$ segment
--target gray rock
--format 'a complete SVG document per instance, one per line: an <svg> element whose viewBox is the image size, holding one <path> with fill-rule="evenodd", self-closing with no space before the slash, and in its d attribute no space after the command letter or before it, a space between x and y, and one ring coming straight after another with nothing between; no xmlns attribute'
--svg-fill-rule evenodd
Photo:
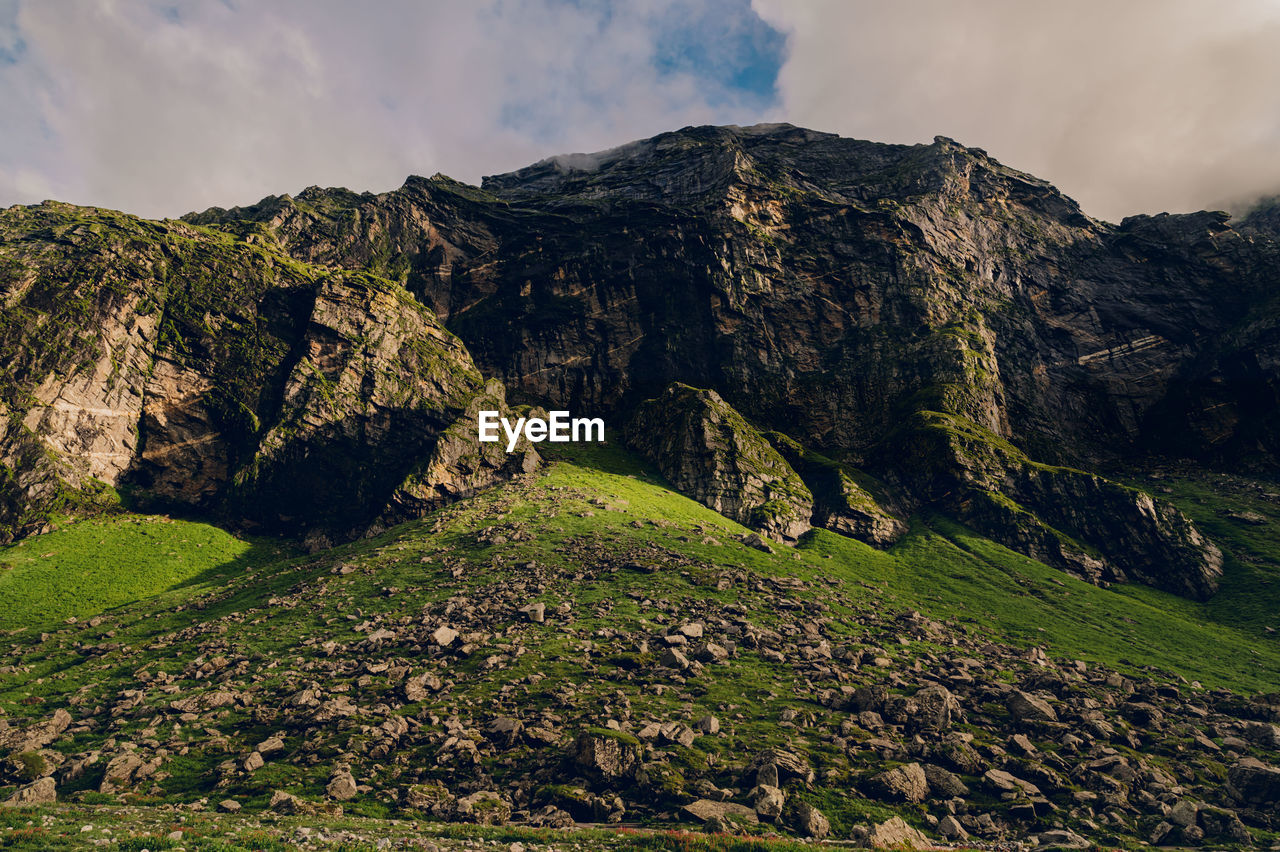
<svg viewBox="0 0 1280 852"><path fill-rule="evenodd" d="M867 843L871 848L912 849L928 849L932 845L926 836L912 827L899 817L895 816L888 820L872 827L867 837Z"/></svg>
<svg viewBox="0 0 1280 852"><path fill-rule="evenodd" d="M917 763L909 763L877 774L870 779L870 788L884 799L914 803L922 802L928 796L929 786L924 769Z"/></svg>
<svg viewBox="0 0 1280 852"><path fill-rule="evenodd" d="M969 837L969 833L954 816L949 814L940 819L938 825L938 833L942 835L945 839L952 841L963 841Z"/></svg>
<svg viewBox="0 0 1280 852"><path fill-rule="evenodd" d="M256 751L262 755L266 755L285 750L285 745L283 739L278 736L273 736L264 740L256 746Z"/></svg>
<svg viewBox="0 0 1280 852"><path fill-rule="evenodd" d="M358 793L357 784L352 774L348 771L339 771L332 776L326 788L326 792L329 797L339 801L346 801L355 797Z"/></svg>
<svg viewBox="0 0 1280 852"><path fill-rule="evenodd" d="M941 767L931 764L926 764L923 768L931 795L940 798L966 797L970 793L969 789L957 775Z"/></svg>
<svg viewBox="0 0 1280 852"><path fill-rule="evenodd" d="M3 802L4 807L23 807L54 803L57 799L56 784L53 778L46 776L20 788Z"/></svg>
<svg viewBox="0 0 1280 852"><path fill-rule="evenodd" d="M682 812L701 822L707 822L716 819L730 825L734 823L756 825L759 821L755 810L735 803L715 801L708 799L699 799L681 808Z"/></svg>
<svg viewBox="0 0 1280 852"><path fill-rule="evenodd" d="M1255 758L1245 757L1238 761L1229 768L1226 789L1231 796L1242 804L1267 807L1273 807L1280 804L1280 769L1263 763Z"/></svg>
<svg viewBox="0 0 1280 852"><path fill-rule="evenodd" d="M1064 830L1050 830L1039 835L1037 849L1044 850L1066 850L1089 849L1094 845L1084 838L1070 831Z"/></svg>
<svg viewBox="0 0 1280 852"><path fill-rule="evenodd" d="M1003 770L991 769L984 773L983 777L991 787L1000 792L1010 792L1028 796L1038 796L1042 793L1035 784L1015 776Z"/></svg>
<svg viewBox="0 0 1280 852"><path fill-rule="evenodd" d="M1006 700L1006 707L1015 718L1021 721L1029 721L1033 722L1044 721L1056 722L1058 720L1057 713L1047 701L1024 691L1013 691Z"/></svg>
<svg viewBox="0 0 1280 852"><path fill-rule="evenodd" d="M918 709L912 723L919 729L931 731L944 731L951 726L953 715L959 712L959 702L946 687L939 685L932 685L920 690L912 697Z"/></svg>
<svg viewBox="0 0 1280 852"><path fill-rule="evenodd" d="M641 747L638 740L627 735L584 732L577 737L574 746L574 761L581 768L598 777L605 779L613 779L630 776L635 770L639 762Z"/></svg>
<svg viewBox="0 0 1280 852"><path fill-rule="evenodd" d="M784 792L778 787L763 785L757 785L749 794L755 811L760 818L772 821L778 818L782 813L786 799Z"/></svg>
<svg viewBox="0 0 1280 852"><path fill-rule="evenodd" d="M795 806L791 822L792 828L800 835L817 840L821 840L829 836L831 829L830 822L820 810L805 802L801 801Z"/></svg>
<svg viewBox="0 0 1280 852"><path fill-rule="evenodd" d="M675 648L668 648L663 654L659 661L664 666L682 671L690 667L690 662L684 654Z"/></svg>
<svg viewBox="0 0 1280 852"><path fill-rule="evenodd" d="M512 813L511 805L500 793L492 791L481 791L456 799L454 814L458 820L486 825L504 825L509 821Z"/></svg>

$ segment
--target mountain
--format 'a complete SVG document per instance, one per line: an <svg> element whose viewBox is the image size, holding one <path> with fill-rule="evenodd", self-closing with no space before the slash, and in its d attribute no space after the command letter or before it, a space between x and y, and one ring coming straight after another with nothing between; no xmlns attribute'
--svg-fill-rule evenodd
<svg viewBox="0 0 1280 852"><path fill-rule="evenodd" d="M77 647L105 648L75 690L37 693L91 711L77 725L107 762L98 792L228 790L264 807L277 769L247 737L281 738L303 775L280 774L300 795L314 792L305 767L330 766L344 791L355 766L373 799L435 815L470 819L463 797L491 793L509 808L588 821L762 818L813 835L822 819L846 837L897 812L937 835L999 838L1069 829L1119 841L1240 843L1272 829L1280 652L1269 629L1280 557L1272 511L1280 468L1280 222L1266 203L1238 221L1214 212L1095 221L1049 184L940 136L931 145L880 145L784 125L688 128L599 153L559 156L471 187L438 174L380 195L322 188L158 222L55 202L0 211L0 406L0 528L14 567L0 582L19 632L127 605L109 621L128 641L85 640L75 625L47 645L13 644L13 672L58 671ZM26 555L37 541L135 541L121 532L161 512L273 543L271 559L210 561L189 540L235 554L240 546L202 531L161 536L177 559L121 587L43 606L29 589L57 588L59 573ZM477 442L478 412L535 417L551 408L608 422L609 450ZM136 765L116 784L102 726L110 714L144 737ZM86 754L61 738L71 722L34 749L63 743L46 761L61 790L81 790ZM219 734L184 746L155 732L174 713ZM66 574L98 577L101 565L58 558ZM141 691L116 679L124 670L149 672ZM185 746L201 756L180 770L172 755ZM405 767L408 753L427 755L435 769ZM20 726L5 741L43 739Z"/></svg>
<svg viewBox="0 0 1280 852"><path fill-rule="evenodd" d="M286 462L311 451L290 443L299 392L321 402L341 367L353 389L409 338L448 331L467 347L449 358L500 382L519 401L605 416L620 427L638 404L676 382L714 390L757 424L884 483L901 515L934 506L1023 552L1100 582L1133 578L1201 599L1213 593L1221 567L1218 550L1173 508L1097 475L1137 459L1188 458L1235 472L1276 470L1275 316L1269 289L1280 255L1264 218L1237 232L1223 214L1135 217L1115 226L1091 220L1051 186L941 137L928 146L877 145L782 125L689 129L599 154L555 158L472 188L439 176L378 196L319 189L161 224L61 206L8 211L4 231L25 277L8 273L5 347L45 353L7 376L11 420L24 423L6 442L11 471L52 450L45 467L88 468L44 475L68 488L17 483L5 500L11 529L38 526L41 506L93 480L335 541L400 518L500 475L496 456L478 472L449 473L449 485L399 489L411 472L404 462L371 478L368 467L320 472L353 484L331 507L312 504L318 492ZM378 423L353 423L342 406L314 416L352 437L306 436L347 457L389 435L420 434L392 456L420 454L477 389L474 374L443 410L363 412ZM337 345L342 360L378 310L365 290L348 328L316 312L348 310L347 281L379 288L418 323L348 364L318 364ZM68 346L29 322L72 286L80 314L57 319ZM217 264L247 268L231 292L204 293L221 274ZM135 292L112 295L121 253ZM74 285L63 271L74 263L87 283Z"/></svg>

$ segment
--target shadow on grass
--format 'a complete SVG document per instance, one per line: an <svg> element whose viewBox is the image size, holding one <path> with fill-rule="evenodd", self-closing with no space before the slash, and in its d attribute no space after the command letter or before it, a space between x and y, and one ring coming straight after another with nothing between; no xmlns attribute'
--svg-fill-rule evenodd
<svg viewBox="0 0 1280 852"><path fill-rule="evenodd" d="M609 434L605 443L575 443L557 444L543 443L538 445L538 452L549 462L565 462L604 473L630 476L667 487L665 479L649 464L623 447L619 435Z"/></svg>

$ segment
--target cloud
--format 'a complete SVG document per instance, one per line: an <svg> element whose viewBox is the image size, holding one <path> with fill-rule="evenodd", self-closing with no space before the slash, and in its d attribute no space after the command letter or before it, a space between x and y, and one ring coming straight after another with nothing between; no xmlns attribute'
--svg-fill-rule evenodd
<svg viewBox="0 0 1280 852"><path fill-rule="evenodd" d="M1092 214L1111 219L1138 212L1181 211L1237 205L1280 186L1280 5L1270 0L1075 0L1069 4L1020 0L903 0L891 3L838 0L752 0L760 16L787 34L787 58L777 80L784 114L790 122L861 138L914 144L940 134L986 149L1004 163L1053 181Z"/></svg>
<svg viewBox="0 0 1280 852"><path fill-rule="evenodd" d="M782 41L752 15L745 0L667 0L618 4L573 0L459 2L402 0L357 4L332 0L246 0L157 2L108 0L78 6L74 15L59 4L30 1L0 7L0 58L0 107L10 124L0 145L0 205L42 200L42 194L156 216L254 201L262 196L319 184L380 191L399 185L408 174L441 171L469 181L567 150L602 148L690 123L752 122L768 108L772 93L759 68L777 65ZM698 36L678 50L670 49L686 31Z"/></svg>
<svg viewBox="0 0 1280 852"><path fill-rule="evenodd" d="M1076 0L1070 4L1013 0L524 0L387 0L365 5L336 0L98 0L75 8L37 0L0 0L0 206L52 197L155 215L237 204L319 183L379 191L398 186L408 174L440 171L471 182L557 154L599 150L690 124L786 121L861 138L911 143L946 134L1057 184L1093 214L1114 220L1131 213L1235 206L1280 188L1280 4L1272 0Z"/></svg>

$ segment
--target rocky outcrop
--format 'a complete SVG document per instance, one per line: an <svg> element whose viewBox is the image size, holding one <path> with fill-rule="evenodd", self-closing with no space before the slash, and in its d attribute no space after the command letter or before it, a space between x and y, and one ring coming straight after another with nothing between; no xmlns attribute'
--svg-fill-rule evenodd
<svg viewBox="0 0 1280 852"><path fill-rule="evenodd" d="M1009 442L963 418L926 411L907 421L894 441L897 482L924 501L944 505L965 522L1006 545L1093 582L1136 580L1189 597L1205 599L1216 590L1223 563L1222 552L1173 506L1140 491L1087 472L1033 462Z"/></svg>
<svg viewBox="0 0 1280 852"><path fill-rule="evenodd" d="M7 210L0 225L0 282L6 301L0 345L16 356L3 366L0 522L6 530L40 530L55 506L109 500L116 484L188 506L220 509L286 528L345 536L361 525L382 526L535 464L528 451L513 460L470 446L458 419L483 389L474 373L497 378L516 400L621 419L675 382L711 389L758 427L797 437L806 449L790 462L814 493L812 513L798 500L754 522L787 539L811 522L881 546L902 534L901 518L922 507L946 512L1022 551L1100 583L1128 577L1199 598L1213 591L1217 551L1187 520L1163 504L1088 473L1148 452L1274 475L1280 467L1280 314L1271 287L1280 263L1272 205L1235 224L1220 213L1131 217L1118 225L1093 220L1051 185L941 136L928 145L880 145L784 125L686 128L598 154L555 158L472 187L439 175L378 195L317 188L162 224L56 204ZM335 455L374 440L388 443L364 457L378 464L341 493L282 494L305 451L333 476L345 472ZM440 349L440 364L463 358L456 387L435 388L419 366L386 362L398 334ZM463 343L398 324L377 342L342 336L380 334L368 318L387 308L414 325L414 300ZM977 474L941 425L1000 447L1001 462ZM357 378L384 401L345 414L323 398L331 379L350 392ZM342 499L359 507L349 529L329 529ZM741 499L711 491L691 482L742 521ZM401 405L386 394L420 382L422 400ZM361 304L367 286L394 294ZM299 418L290 394L306 398L310 413Z"/></svg>
<svg viewBox="0 0 1280 852"><path fill-rule="evenodd" d="M907 523L879 503L871 490L876 487L866 475L801 446L799 442L778 432L770 432L766 437L784 458L801 476L814 495L813 525L881 547L889 546L907 531Z"/></svg>
<svg viewBox="0 0 1280 852"><path fill-rule="evenodd" d="M466 342L481 369L524 399L621 418L675 381L714 390L759 426L798 438L807 449L893 485L893 510L881 515L843 481L816 494L815 523L882 545L901 532L892 516L925 504L1002 533L1001 541L1093 579L1144 578L1197 597L1212 588L1213 554L1178 517L1106 486L1019 465L977 487L949 493L943 482L966 479L962 464L949 472L903 450L934 451L921 442L903 444L903 424L920 415L958 418L1047 467L1087 470L1152 451L1275 473L1280 463L1280 317L1269 288L1280 265L1280 251L1266 211L1234 225L1221 213L1132 217L1117 225L1095 221L1051 186L941 136L926 146L880 145L783 125L687 128L598 154L554 158L471 188L443 177L415 178L381 196L315 188L241 209L194 214L190 220L274 244L300 260L336 268L367 269L400 282ZM1092 520L1120 507L1122 523L1106 530ZM1120 543L1104 548L1097 541L1115 533ZM906 476L919 463L930 471Z"/></svg>
<svg viewBox="0 0 1280 852"><path fill-rule="evenodd" d="M675 383L657 398L640 405L627 428L626 439L631 446L656 465L676 490L728 517L779 540L793 541L810 528L814 497L799 476L765 438L715 392Z"/></svg>
<svg viewBox="0 0 1280 852"><path fill-rule="evenodd" d="M524 442L511 454L494 452L476 441L475 416L480 407L507 411L502 386L484 380L461 341L440 326L432 312L398 285L361 272L333 272L299 263L260 244L179 222L153 223L114 213L52 203L0 212L1 349L9 354L0 377L0 404L6 416L0 435L0 538L42 529L51 513L89 509L114 503L114 488L130 488L142 502L192 507L275 530L313 536L317 542L350 537L408 518L537 465L537 454Z"/></svg>
<svg viewBox="0 0 1280 852"><path fill-rule="evenodd" d="M476 415L482 407L507 412L501 385L485 383L457 338L440 328L428 310L392 284L366 276L344 275L327 278L317 289L307 326L298 345L300 355L284 381L276 423L262 436L254 456L235 476L231 499L239 514L277 526L330 531L345 539L361 533L379 516L390 522L419 516L453 498L469 494L506 474L533 469L538 457L526 441L511 456L494 444L486 453L476 436Z"/></svg>

